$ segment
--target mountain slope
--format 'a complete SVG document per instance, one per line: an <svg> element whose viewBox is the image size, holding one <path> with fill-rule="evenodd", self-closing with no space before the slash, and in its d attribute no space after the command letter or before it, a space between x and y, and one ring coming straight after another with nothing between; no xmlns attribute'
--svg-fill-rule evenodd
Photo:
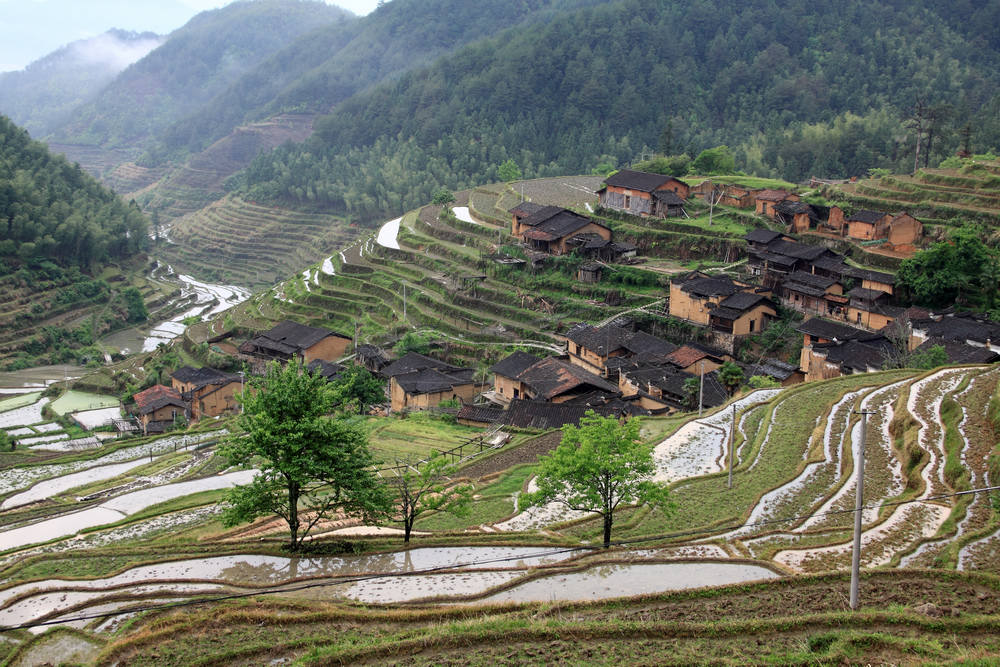
<svg viewBox="0 0 1000 667"><path fill-rule="evenodd" d="M876 166L900 166L912 158L912 139L902 123L915 100L952 105L952 123L939 133L935 156L954 149L959 139L954 128L975 121L978 141L1000 142L1000 133L986 107L998 97L999 54L985 40L971 41L942 22L933 5L870 3L846 0L793 9L762 0L734 4L724 13L708 2L677 4L627 0L560 14L558 20L521 27L474 44L425 68L351 98L318 123L314 139L299 147L285 147L261 158L247 170L244 187L247 195L298 204L323 204L364 215L425 202L437 184L460 187L497 178L496 165L513 157L528 177L587 171L599 162L627 163L645 149L665 148L667 152L696 151L725 142L734 147L739 163L751 171L795 179L816 175L852 175ZM418 173L399 174L399 165L420 165Z"/></svg>
<svg viewBox="0 0 1000 667"><path fill-rule="evenodd" d="M67 121L73 109L89 100L130 64L138 60L163 43L163 38L152 33L137 33L118 30L111 30L96 37L74 42L30 64L22 71L0 73L0 111L36 136L44 136L57 126Z"/></svg>
<svg viewBox="0 0 1000 667"><path fill-rule="evenodd" d="M73 143L96 144L108 147L126 146L135 150L148 144L167 126L192 112L270 55L297 37L324 24L353 20L347 12L318 1L296 0L258 0L254 2L235 2L221 9L201 13L169 36L163 45L126 70L94 100L74 113L74 120L54 133L56 140Z"/></svg>

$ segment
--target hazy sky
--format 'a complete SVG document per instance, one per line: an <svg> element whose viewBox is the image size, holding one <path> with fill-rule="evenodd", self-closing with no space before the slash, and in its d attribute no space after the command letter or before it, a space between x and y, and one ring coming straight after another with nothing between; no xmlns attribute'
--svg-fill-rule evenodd
<svg viewBox="0 0 1000 667"><path fill-rule="evenodd" d="M0 71L17 70L73 41L97 35L113 28L142 32L149 31L166 34L183 25L198 12L230 4L231 0L0 0ZM378 0L325 0L330 4L338 5L358 15L367 14L375 8Z"/></svg>

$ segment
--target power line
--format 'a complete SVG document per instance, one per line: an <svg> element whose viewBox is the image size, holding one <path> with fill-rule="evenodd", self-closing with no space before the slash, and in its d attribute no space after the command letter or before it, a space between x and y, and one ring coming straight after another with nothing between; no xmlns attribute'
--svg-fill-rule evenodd
<svg viewBox="0 0 1000 667"><path fill-rule="evenodd" d="M100 619L129 614L166 610L204 604L276 594L296 592L315 588L402 576L414 576L504 562L529 559L582 551L603 551L602 547L581 545L512 556L507 556L425 568L402 573L376 573L351 577L340 578L335 581L326 581L246 592L124 609L45 621L37 621L11 626L0 626L1 632ZM743 523L715 528L711 530L697 529L611 542L609 546L627 546L674 539L684 537L785 523L816 517L849 514L859 511L941 500L956 497L1000 490L1000 485L997 485L921 498L915 498L864 506L859 509L832 510L825 512L771 519L765 519L752 523Z"/></svg>

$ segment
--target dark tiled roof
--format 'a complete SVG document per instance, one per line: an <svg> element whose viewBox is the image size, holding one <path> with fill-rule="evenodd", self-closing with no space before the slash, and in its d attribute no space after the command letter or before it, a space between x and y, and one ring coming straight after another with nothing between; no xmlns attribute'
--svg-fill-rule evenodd
<svg viewBox="0 0 1000 667"><path fill-rule="evenodd" d="M519 428L528 428L545 430L562 427L567 424L577 425L588 410L592 410L596 413L603 416L621 416L632 413L616 403L599 406L575 405L562 403L556 404L546 402L521 399L513 399L502 417L502 422L506 425Z"/></svg>
<svg viewBox="0 0 1000 667"><path fill-rule="evenodd" d="M158 384L136 394L132 397L137 406L139 414L148 414L164 406L171 405L182 408L186 408L186 404L179 393L173 388Z"/></svg>
<svg viewBox="0 0 1000 667"><path fill-rule="evenodd" d="M786 277L786 282L794 282L824 290L839 282L835 278L813 274L803 271L795 271Z"/></svg>
<svg viewBox="0 0 1000 667"><path fill-rule="evenodd" d="M357 359L370 364L378 368L383 367L391 362L388 356L381 348L369 344L365 344L358 347L357 352Z"/></svg>
<svg viewBox="0 0 1000 667"><path fill-rule="evenodd" d="M540 211L545 206L528 201L524 201L509 209L509 212L519 217L524 217L532 215Z"/></svg>
<svg viewBox="0 0 1000 667"><path fill-rule="evenodd" d="M848 292L847 294L850 298L865 301L874 301L880 298L888 297L887 293L883 291L859 287L855 287Z"/></svg>
<svg viewBox="0 0 1000 667"><path fill-rule="evenodd" d="M785 380L799 370L797 366L777 359L767 358L760 363L750 366L748 370L748 378L757 375L764 375L773 377L779 380Z"/></svg>
<svg viewBox="0 0 1000 667"><path fill-rule="evenodd" d="M717 306L709 311L710 316L729 321L734 321L744 314L744 311L721 306Z"/></svg>
<svg viewBox="0 0 1000 667"><path fill-rule="evenodd" d="M644 332L638 331L628 336L624 343L624 347L637 356L652 356L667 355L677 349L676 345L670 342Z"/></svg>
<svg viewBox="0 0 1000 667"><path fill-rule="evenodd" d="M810 261L830 252L827 248L820 246L815 246L807 245L792 241L778 239L768 244L768 251L773 253Z"/></svg>
<svg viewBox="0 0 1000 667"><path fill-rule="evenodd" d="M670 366L646 366L623 372L627 379L638 385L644 393L650 385L663 392L664 398L679 406L684 403L687 395L684 385L690 378L699 378L699 375L686 372ZM706 373L703 392L703 406L708 407L723 404L729 398L713 373Z"/></svg>
<svg viewBox="0 0 1000 667"><path fill-rule="evenodd" d="M502 360L489 369L494 374L509 378L515 378L526 369L540 360L540 358L525 352L517 351Z"/></svg>
<svg viewBox="0 0 1000 667"><path fill-rule="evenodd" d="M631 332L611 324L599 328L585 323L580 323L568 330L565 335L568 340L579 345L584 348L603 354L622 348Z"/></svg>
<svg viewBox="0 0 1000 667"><path fill-rule="evenodd" d="M525 369L516 379L524 383L530 387L538 399L547 400L582 387L588 386L598 390L610 393L618 393L617 388L598 376L578 366L553 358L546 358Z"/></svg>
<svg viewBox="0 0 1000 667"><path fill-rule="evenodd" d="M206 367L196 369L189 366L184 366L173 373L171 377L185 384L193 383L196 389L209 385L220 384L228 384L232 382L239 382L241 378L236 374L226 373L212 368Z"/></svg>
<svg viewBox="0 0 1000 667"><path fill-rule="evenodd" d="M944 315L939 322L925 320L913 322L914 327L926 331L929 336L950 340L963 341L970 340L980 343L985 343L988 339L993 345L1000 344L1000 323L995 322L967 314Z"/></svg>
<svg viewBox="0 0 1000 667"><path fill-rule="evenodd" d="M848 267L844 262L843 257L839 256L825 256L819 257L812 261L813 266L820 269L834 273L846 275Z"/></svg>
<svg viewBox="0 0 1000 667"><path fill-rule="evenodd" d="M492 424L501 420L504 415L504 409L500 407L490 406L480 406L468 404L462 406L456 416L456 419L462 420L462 419L475 422Z"/></svg>
<svg viewBox="0 0 1000 667"><path fill-rule="evenodd" d="M755 254L761 259L766 260L770 265L774 265L791 268L795 266L801 259L789 256L765 251L762 251ZM754 256L752 252L750 256Z"/></svg>
<svg viewBox="0 0 1000 667"><path fill-rule="evenodd" d="M868 332L854 328L847 325L817 317L813 317L799 325L795 330L799 332L815 338L820 338L830 340L848 340L861 338L872 335Z"/></svg>
<svg viewBox="0 0 1000 667"><path fill-rule="evenodd" d="M610 186L621 187L644 192L651 192L655 190L671 180L680 180L670 176L659 174L623 169L612 175L606 179L605 183Z"/></svg>
<svg viewBox="0 0 1000 667"><path fill-rule="evenodd" d="M670 206L682 206L685 204L685 200L671 190L661 190L653 192L652 196L658 200Z"/></svg>
<svg viewBox="0 0 1000 667"><path fill-rule="evenodd" d="M782 236L781 232L778 232L766 229L754 229L746 234L744 238L749 242L753 243L768 244Z"/></svg>
<svg viewBox="0 0 1000 667"><path fill-rule="evenodd" d="M435 369L444 372L452 372L462 370L458 367L414 352L409 352L403 356L382 369L381 374L385 377L390 378L396 375L429 369Z"/></svg>
<svg viewBox="0 0 1000 667"><path fill-rule="evenodd" d="M284 321L260 336L269 340L287 345L299 350L303 350L308 348L329 336L345 337L323 328L309 326L290 321Z"/></svg>
<svg viewBox="0 0 1000 667"><path fill-rule="evenodd" d="M316 359L311 362L306 366L306 370L311 373L320 375L330 381L346 368L343 365L322 360Z"/></svg>
<svg viewBox="0 0 1000 667"><path fill-rule="evenodd" d="M707 278L695 278L682 283L681 288L683 291L696 296L719 296L724 295L728 296L738 292L743 289L728 278L717 278L709 277Z"/></svg>
<svg viewBox="0 0 1000 667"><path fill-rule="evenodd" d="M805 213L805 214L814 215L812 207L808 204L804 202L794 201L783 201L775 207L776 211L786 215L795 215Z"/></svg>
<svg viewBox="0 0 1000 667"><path fill-rule="evenodd" d="M922 353L929 351L932 347L940 345L947 355L949 362L962 364L993 363L1000 359L1000 355L989 348L971 345L958 341L939 338L930 338L916 348L915 352Z"/></svg>
<svg viewBox="0 0 1000 667"><path fill-rule="evenodd" d="M847 267L843 272L845 276L861 280L867 280L891 285L895 284L896 279L895 275L876 271L852 267Z"/></svg>
<svg viewBox="0 0 1000 667"><path fill-rule="evenodd" d="M844 219L848 222L856 221L873 224L884 218L887 214L883 212L862 209L855 212Z"/></svg>
<svg viewBox="0 0 1000 667"><path fill-rule="evenodd" d="M865 372L871 369L881 369L883 364L894 352L894 347L890 341L882 335L869 336L862 338L814 345L814 350L826 353L827 362L837 363L843 368L858 372Z"/></svg>
<svg viewBox="0 0 1000 667"><path fill-rule="evenodd" d="M434 369L428 368L395 375L393 378L408 395L444 392L459 386L472 384L476 369L460 369L454 372L444 372Z"/></svg>
<svg viewBox="0 0 1000 667"><path fill-rule="evenodd" d="M743 312L753 308L759 303L764 302L768 305L774 305L765 295L749 292L738 292L721 301L719 305L720 307L732 309Z"/></svg>
<svg viewBox="0 0 1000 667"><path fill-rule="evenodd" d="M524 231L524 237L537 240L550 241L571 235L588 225L593 224L603 227L600 223L594 221L589 218L560 207L546 207L540 211L522 220L522 224L534 228Z"/></svg>

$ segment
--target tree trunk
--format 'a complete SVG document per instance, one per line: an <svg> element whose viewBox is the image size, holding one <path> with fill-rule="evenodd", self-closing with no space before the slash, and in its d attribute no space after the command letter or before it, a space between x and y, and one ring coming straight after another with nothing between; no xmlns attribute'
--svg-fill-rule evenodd
<svg viewBox="0 0 1000 667"><path fill-rule="evenodd" d="M607 512L604 516L604 523L603 548L609 548L611 539L611 532L613 520L613 512Z"/></svg>
<svg viewBox="0 0 1000 667"><path fill-rule="evenodd" d="M413 518L409 517L404 517L404 543L409 543L413 524Z"/></svg>
<svg viewBox="0 0 1000 667"><path fill-rule="evenodd" d="M299 494L299 489L298 484L290 483L288 489L289 511L289 517L288 522L290 533L290 540L289 547L292 552L299 550L298 532L300 524L298 516L298 508L297 506Z"/></svg>

